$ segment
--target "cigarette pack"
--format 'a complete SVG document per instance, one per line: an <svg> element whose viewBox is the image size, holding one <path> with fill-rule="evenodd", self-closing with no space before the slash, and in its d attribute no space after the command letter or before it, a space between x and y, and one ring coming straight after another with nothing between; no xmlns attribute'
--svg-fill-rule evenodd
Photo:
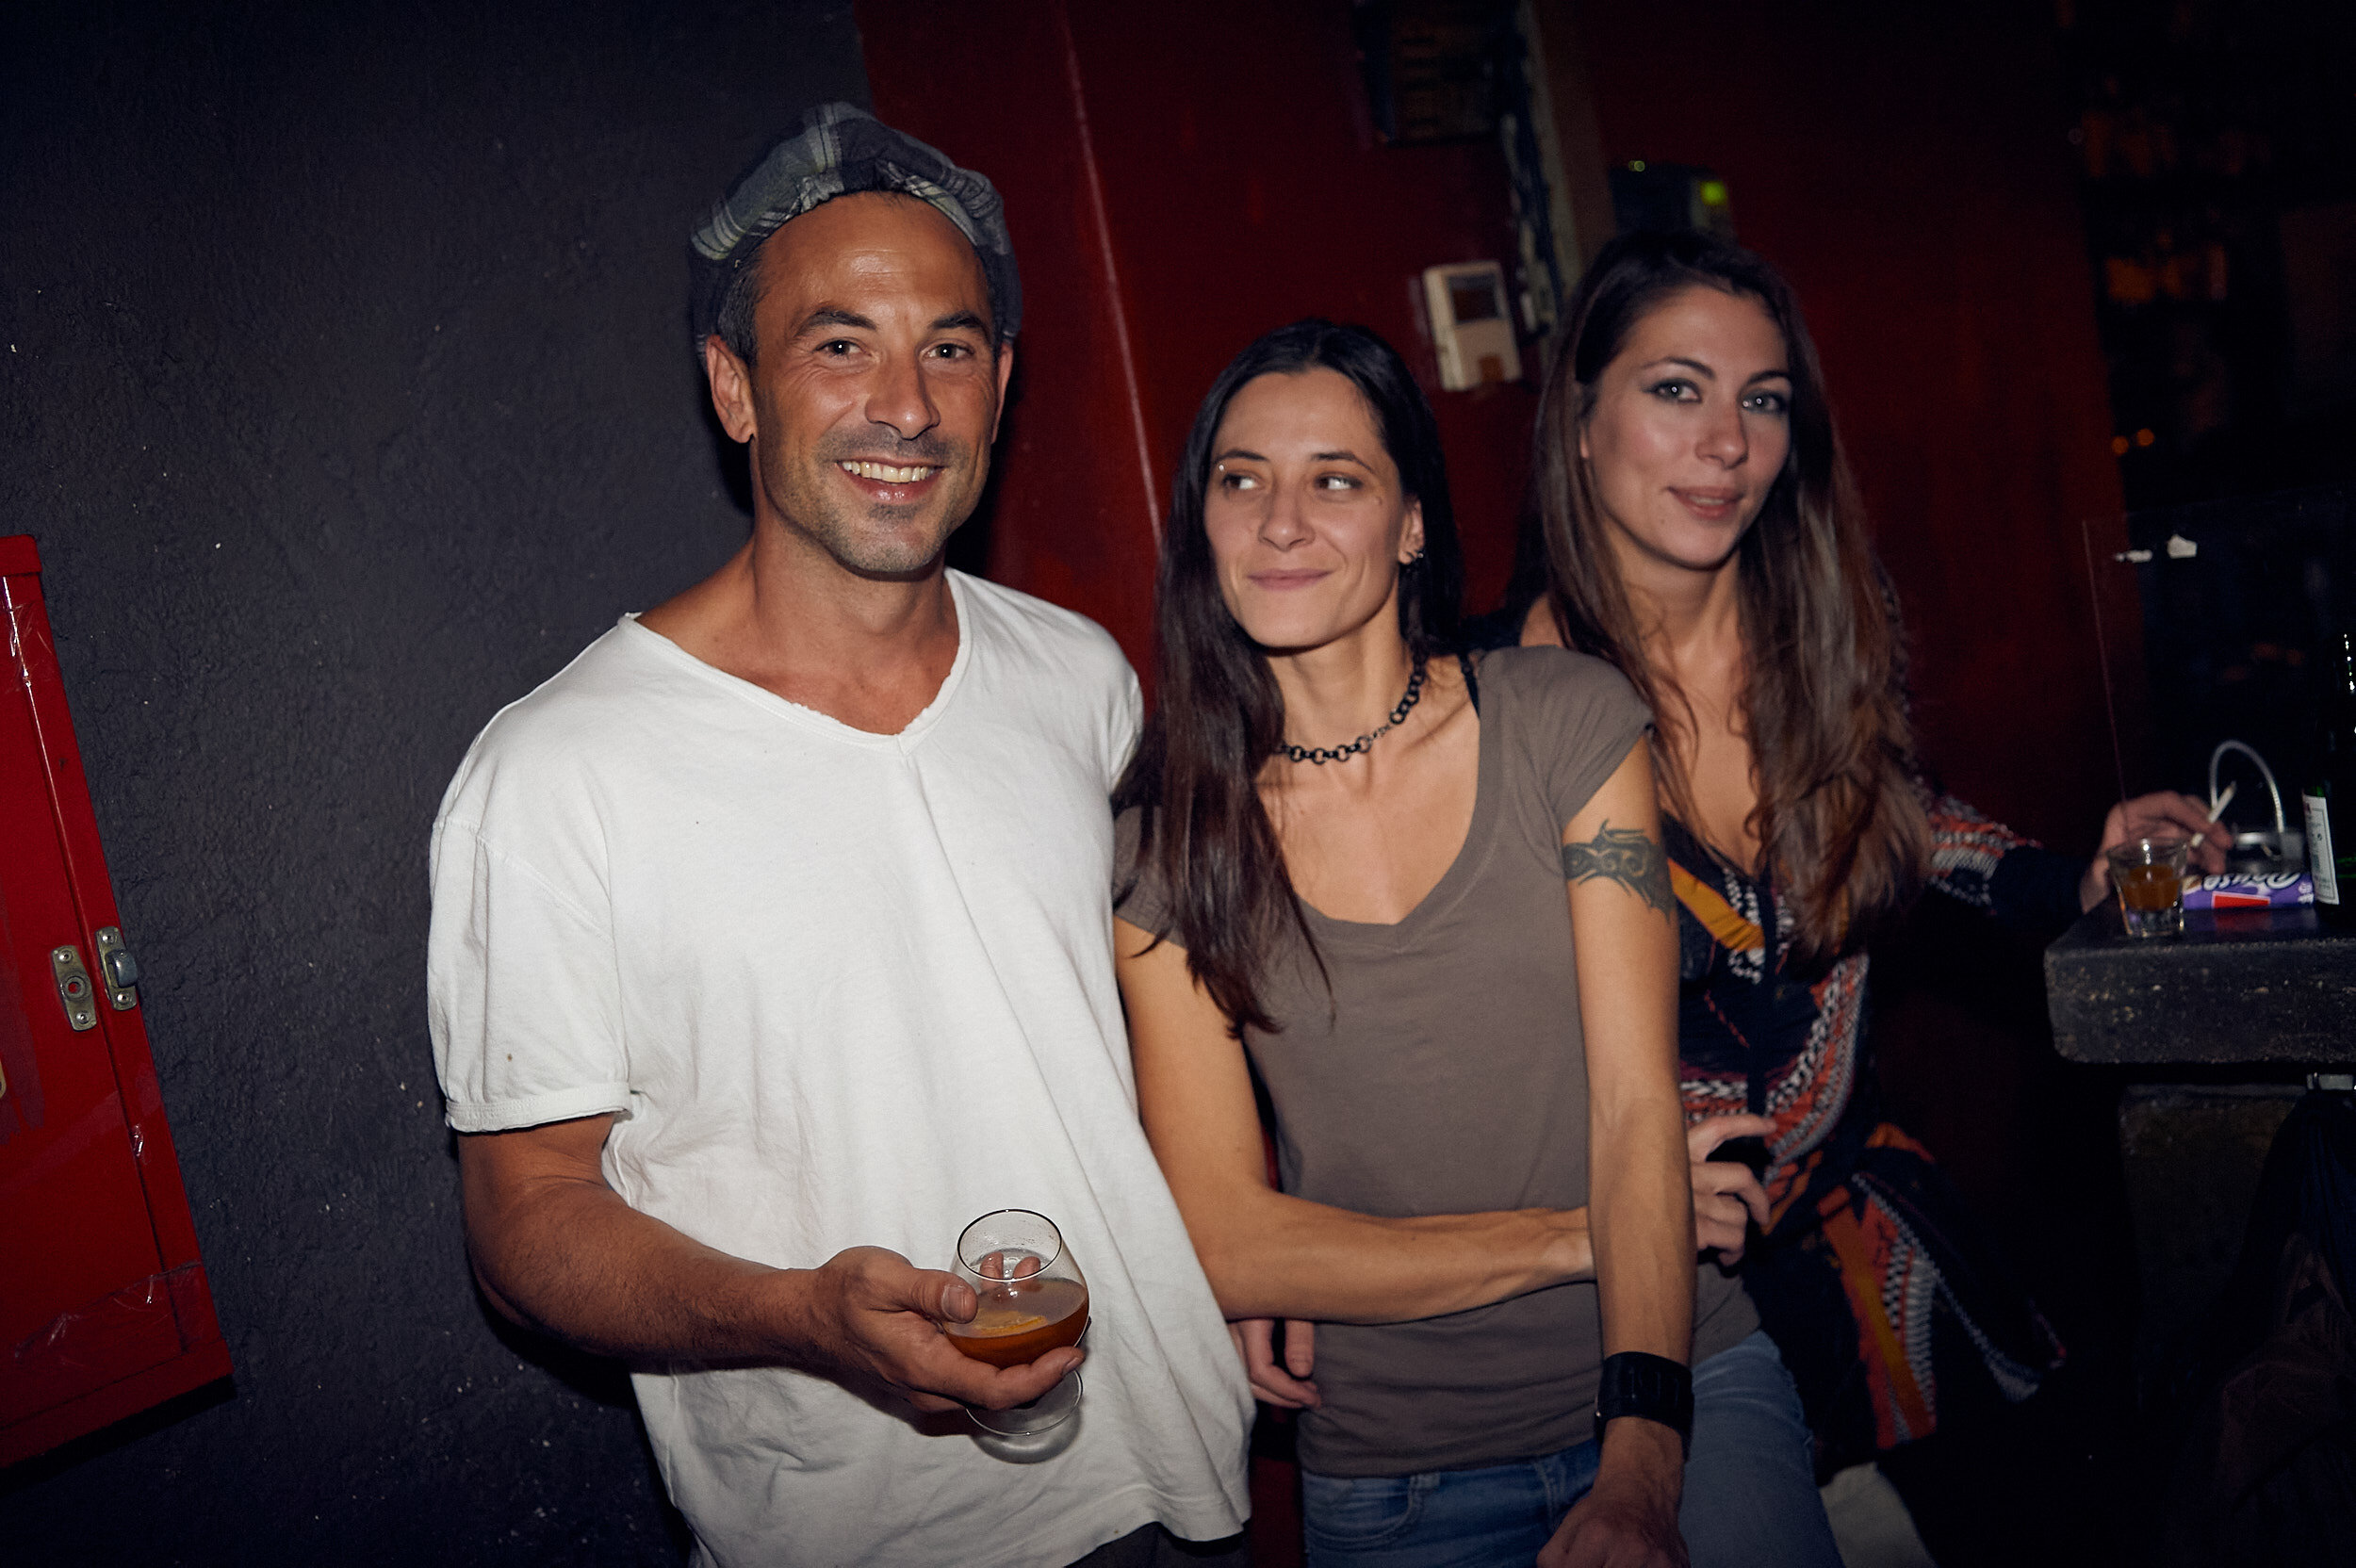
<svg viewBox="0 0 2356 1568"><path fill-rule="evenodd" d="M2263 874L2224 874L2189 876L2185 879L2183 904L2186 909L2262 908L2313 904L2314 896L2313 877L2303 872Z"/></svg>

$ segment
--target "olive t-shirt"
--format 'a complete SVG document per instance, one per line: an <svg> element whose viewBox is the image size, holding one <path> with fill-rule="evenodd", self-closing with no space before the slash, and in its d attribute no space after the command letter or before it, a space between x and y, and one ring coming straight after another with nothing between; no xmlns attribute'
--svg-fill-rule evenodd
<svg viewBox="0 0 2356 1568"><path fill-rule="evenodd" d="M1383 1217L1584 1205L1589 1197L1587 1079L1561 842L1564 829L1645 732L1649 714L1626 680L1607 663L1556 647L1497 649L1480 662L1478 795L1465 842L1438 885L1397 925L1343 922L1305 908L1332 990L1297 939L1268 960L1260 999L1281 1032L1248 1031L1245 1045L1273 1105L1283 1190L1319 1202ZM1392 1325L1319 1324L1315 1376L1324 1399L1298 1426L1300 1460L1308 1470L1347 1478L1475 1467L1553 1452L1591 1438L1601 1351L1596 1287L1592 1281L1551 1287L1471 1311ZM1693 1358L1696 1363L1747 1336L1758 1321L1738 1282L1708 1266L1697 1269ZM1154 869L1137 864L1135 811L1120 822L1116 889L1137 876L1119 913L1148 932L1170 935L1167 895Z"/></svg>

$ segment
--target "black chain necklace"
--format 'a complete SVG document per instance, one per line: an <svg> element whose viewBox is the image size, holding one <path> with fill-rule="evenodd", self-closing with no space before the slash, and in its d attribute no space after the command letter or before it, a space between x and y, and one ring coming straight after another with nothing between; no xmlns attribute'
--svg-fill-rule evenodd
<svg viewBox="0 0 2356 1568"><path fill-rule="evenodd" d="M1329 748L1280 744L1277 751L1294 762L1307 762L1320 765L1367 752L1375 741L1401 723L1418 702L1427 677L1427 658L1419 652L1415 657L1404 694L1392 710L1386 722L1369 733L1364 734L1346 745Z"/></svg>

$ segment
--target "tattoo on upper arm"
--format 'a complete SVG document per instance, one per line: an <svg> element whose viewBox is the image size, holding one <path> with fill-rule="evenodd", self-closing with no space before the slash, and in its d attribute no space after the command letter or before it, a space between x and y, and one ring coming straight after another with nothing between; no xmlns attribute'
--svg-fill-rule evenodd
<svg viewBox="0 0 2356 1568"><path fill-rule="evenodd" d="M1562 861L1565 878L1572 883L1598 877L1622 884L1675 923L1676 909L1665 854L1660 842L1641 830L1611 828L1607 820L1591 841L1563 844Z"/></svg>

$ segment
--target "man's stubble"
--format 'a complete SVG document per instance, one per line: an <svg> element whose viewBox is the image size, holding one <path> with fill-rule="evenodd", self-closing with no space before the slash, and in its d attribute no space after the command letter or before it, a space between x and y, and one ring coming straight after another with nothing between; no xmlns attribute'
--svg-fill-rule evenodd
<svg viewBox="0 0 2356 1568"><path fill-rule="evenodd" d="M808 455L756 443L758 478L783 527L813 542L845 570L863 577L900 579L923 576L939 558L949 535L972 514L988 476L988 456L961 441L928 432L909 441L881 441L831 433ZM902 507L865 502L849 495L831 478L839 464L850 461L941 467L933 493L913 505Z"/></svg>

